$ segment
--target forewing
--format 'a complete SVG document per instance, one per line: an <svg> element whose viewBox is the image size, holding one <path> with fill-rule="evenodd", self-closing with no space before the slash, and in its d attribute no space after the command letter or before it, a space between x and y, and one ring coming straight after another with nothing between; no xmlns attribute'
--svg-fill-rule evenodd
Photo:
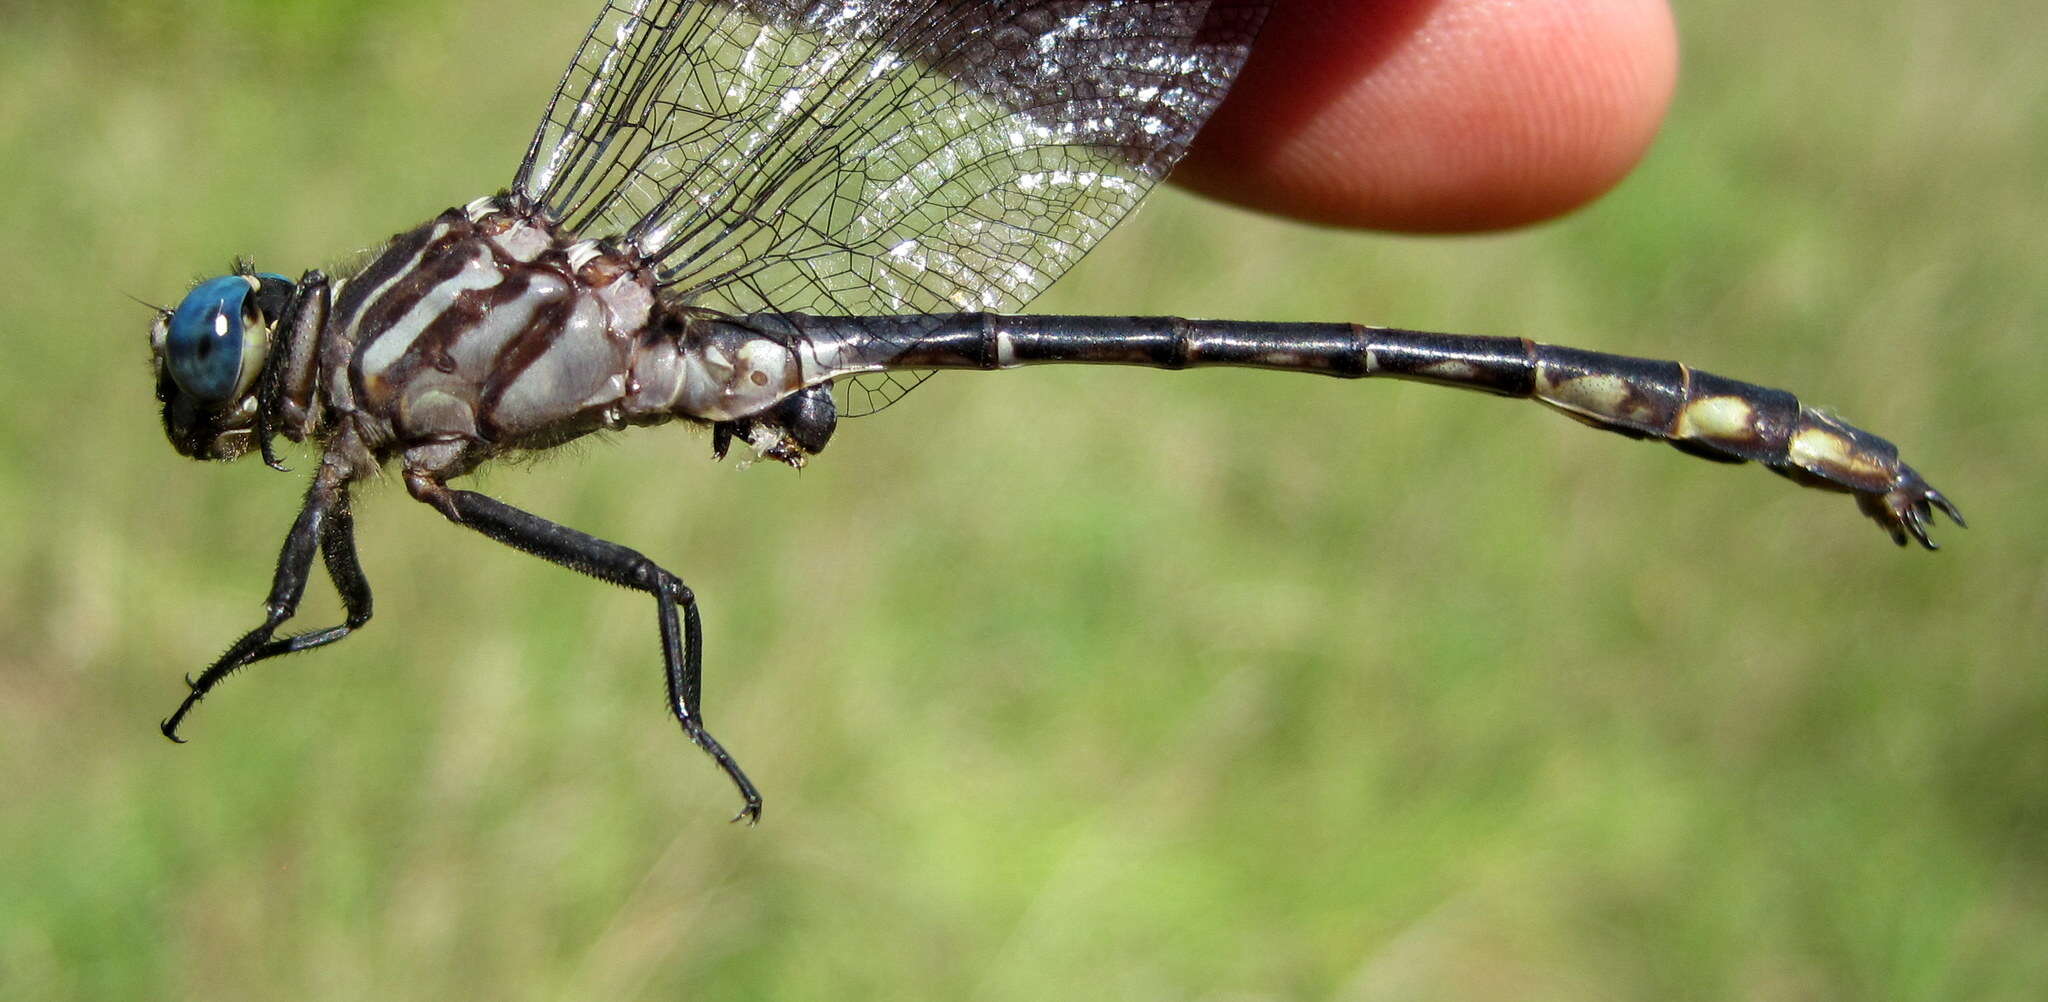
<svg viewBox="0 0 2048 1002"><path fill-rule="evenodd" d="M618 238L656 265L670 299L732 313L779 311L850 315L1017 309L1073 264L1175 164L1240 67L1268 4L1116 0L974 3L769 0L621 2L606 6L577 52L541 124L514 186L583 236Z"/></svg>

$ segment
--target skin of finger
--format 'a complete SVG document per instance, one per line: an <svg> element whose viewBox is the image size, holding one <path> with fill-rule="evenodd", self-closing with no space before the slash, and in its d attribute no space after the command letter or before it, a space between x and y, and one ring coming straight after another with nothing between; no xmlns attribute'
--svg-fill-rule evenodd
<svg viewBox="0 0 2048 1002"><path fill-rule="evenodd" d="M1646 153L1669 103L1678 71L1675 28L1665 0L1280 0L1233 92L1206 128L1174 180L1214 197L1325 224L1418 232L1450 232L1505 228L1546 219L1590 201L1616 184Z"/></svg>

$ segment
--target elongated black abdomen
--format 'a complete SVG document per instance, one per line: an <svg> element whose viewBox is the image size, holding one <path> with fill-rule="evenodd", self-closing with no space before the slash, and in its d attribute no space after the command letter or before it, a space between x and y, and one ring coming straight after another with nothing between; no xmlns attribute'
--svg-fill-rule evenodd
<svg viewBox="0 0 2048 1002"><path fill-rule="evenodd" d="M1926 530L1936 507L1960 521L1952 505L1899 459L1894 444L1801 403L1792 393L1696 370L1680 363L1550 345L1519 338L1437 333L1346 324L1215 321L1169 317L1010 316L978 313L942 316L737 318L739 323L773 324L790 331L819 362L806 376L812 383L844 373L890 369L1000 368L1049 363L1125 364L1170 369L1200 366L1235 366L1313 373L1345 378L1392 377L1536 400L1590 426L1634 437L1664 440L1691 454L1728 462L1754 461L1805 485L1854 493L1863 509L1902 544L1909 535L1932 548Z"/></svg>

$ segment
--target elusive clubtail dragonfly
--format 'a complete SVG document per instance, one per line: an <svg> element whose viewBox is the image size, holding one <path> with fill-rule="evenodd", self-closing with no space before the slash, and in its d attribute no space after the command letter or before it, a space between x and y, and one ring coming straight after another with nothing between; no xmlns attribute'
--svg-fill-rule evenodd
<svg viewBox="0 0 2048 1002"><path fill-rule="evenodd" d="M348 273L308 271L296 281L239 263L230 275L201 282L151 329L164 426L173 447L190 458L231 460L253 450L279 470L274 437L319 443L320 461L278 561L263 620L203 671L161 730L172 739L191 708L237 668L338 641L370 620L372 595L355 553L350 488L396 463L411 494L458 524L557 564L653 596L671 711L743 795L742 818L758 819L762 800L739 766L704 727L699 698L701 633L695 597L679 578L636 551L565 527L447 482L504 453L545 449L596 431L680 420L707 426L720 459L734 440L795 468L825 448L838 419L886 407L930 371L1061 363L1253 367L1355 378L1384 375L1537 400L1583 423L1723 462L1754 461L1802 485L1847 493L1902 546L1909 536L1927 547L1934 510L1962 519L1884 440L1801 404L1792 394L1663 362L1529 342L1342 324L1012 315L1099 240L1176 163L1243 63L1268 4L1163 0L894 0L613 0L600 11L552 96L511 185L397 235ZM342 597L343 623L280 637L302 596L317 552Z"/></svg>

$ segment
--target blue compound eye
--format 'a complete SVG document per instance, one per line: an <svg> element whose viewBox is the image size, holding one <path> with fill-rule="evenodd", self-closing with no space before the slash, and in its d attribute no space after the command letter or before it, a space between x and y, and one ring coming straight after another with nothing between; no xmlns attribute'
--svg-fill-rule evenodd
<svg viewBox="0 0 2048 1002"><path fill-rule="evenodd" d="M250 305L251 280L241 276L226 276L202 282L187 295L170 317L164 343L165 363L171 377L183 389L205 404L223 404L243 394L253 382L268 346L268 327Z"/></svg>

